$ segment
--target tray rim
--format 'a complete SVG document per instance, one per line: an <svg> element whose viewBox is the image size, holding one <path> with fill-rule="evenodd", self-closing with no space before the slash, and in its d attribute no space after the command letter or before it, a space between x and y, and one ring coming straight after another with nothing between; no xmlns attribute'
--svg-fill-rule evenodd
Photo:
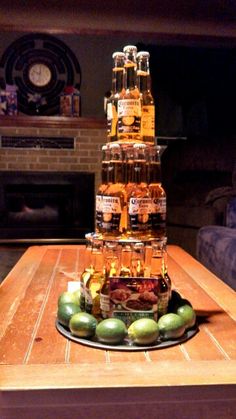
<svg viewBox="0 0 236 419"><path fill-rule="evenodd" d="M147 345L138 345L126 343L127 344L120 344L114 345L106 344L90 339L80 338L76 336L72 335L69 329L59 323L58 319L56 319L55 326L59 333L68 339L72 341L95 349L106 350L120 351L127 352L131 352L157 350L163 349L177 345L183 343L187 341L196 335L200 331L197 324L192 328L186 331L185 331L184 335L179 338L175 339L163 340L164 341L159 340L157 344Z"/></svg>

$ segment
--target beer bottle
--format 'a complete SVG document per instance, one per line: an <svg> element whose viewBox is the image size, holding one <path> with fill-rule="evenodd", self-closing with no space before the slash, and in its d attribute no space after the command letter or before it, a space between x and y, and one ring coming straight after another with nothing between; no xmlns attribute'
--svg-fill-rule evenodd
<svg viewBox="0 0 236 419"><path fill-rule="evenodd" d="M151 88L151 80L149 66L149 59L150 55L149 52L144 51L140 51L137 55L137 73L138 87L140 92L142 108L141 124L141 128L142 138L144 143L154 144L155 134L155 108L154 99L152 95Z"/></svg>
<svg viewBox="0 0 236 419"><path fill-rule="evenodd" d="M155 238L162 238L166 236L166 195L165 191L162 186L161 179L161 173L160 150L160 146L154 146L149 148L148 178L148 187L150 195L152 201L151 222L151 236Z"/></svg>
<svg viewBox="0 0 236 419"><path fill-rule="evenodd" d="M104 266L103 249L103 245L102 241L97 239L93 239L91 255L91 264L93 268L85 285L85 310L90 313L97 317L101 316L100 315L100 292L102 285L104 281Z"/></svg>
<svg viewBox="0 0 236 419"><path fill-rule="evenodd" d="M125 56L124 75L124 88L119 96L118 103L118 141L122 143L136 142L140 142L142 140L141 135L141 101L140 94L139 90L137 86L137 68L136 59L137 47L128 45L124 49Z"/></svg>
<svg viewBox="0 0 236 419"><path fill-rule="evenodd" d="M107 138L108 142L117 141L117 126L118 122L117 109L118 98L121 93L123 88L124 72L124 68L125 54L122 52L114 52L112 56L113 60L112 79L112 91L111 95L107 100Z"/></svg>
<svg viewBox="0 0 236 419"><path fill-rule="evenodd" d="M157 294L158 298L157 305L157 311L159 317L167 313L168 308L169 296L169 288L166 280L163 276L163 240L158 240L152 243L152 251L151 266L150 277L156 278L158 282L157 287Z"/></svg>
<svg viewBox="0 0 236 419"><path fill-rule="evenodd" d="M80 277L80 306L82 311L86 310L85 309L85 290L86 284L88 280L93 272L93 267L91 263L92 242L92 234L88 234L87 236L86 234L86 246L84 256L84 267Z"/></svg>
<svg viewBox="0 0 236 419"><path fill-rule="evenodd" d="M110 157L110 153L109 146L107 145L103 145L102 148L102 160L101 179L101 183L98 188L96 196L96 211L95 224L95 228L96 232L99 232L101 227L102 217L102 203L103 195L108 185L108 177L109 169Z"/></svg>
<svg viewBox="0 0 236 419"><path fill-rule="evenodd" d="M165 279L167 283L169 292L169 301L171 298L172 290L171 286L171 281L170 277L168 273L168 264L167 259L168 261L167 250L167 237L164 237L163 240L163 267L162 272L163 270L163 276Z"/></svg>
<svg viewBox="0 0 236 419"><path fill-rule="evenodd" d="M118 143L110 143L110 158L108 182L108 186L103 194L102 205L102 218L100 226L98 226L98 231L107 239L117 237L126 229L127 217L126 212L126 203L127 205L125 186L125 175L122 149Z"/></svg>
<svg viewBox="0 0 236 419"><path fill-rule="evenodd" d="M131 277L131 269L132 253L132 249L131 244L123 242L121 248L121 263L119 276L126 277Z"/></svg>
<svg viewBox="0 0 236 419"><path fill-rule="evenodd" d="M143 239L147 238L151 231L151 220L150 216L151 212L151 203L150 194L147 183L147 176L146 153L146 144L134 144L134 156L133 177L134 183L131 189L127 198L128 206L128 224L127 235L132 238Z"/></svg>
<svg viewBox="0 0 236 419"><path fill-rule="evenodd" d="M127 197L129 194L131 189L133 188L134 184L133 173L134 175L134 150L133 145L128 145L128 146L124 148L124 152L125 172L125 177L126 189Z"/></svg>
<svg viewBox="0 0 236 419"><path fill-rule="evenodd" d="M136 242L138 243L134 243L132 247L132 260L131 265L132 267L131 272L133 277L144 277L144 248L145 250L144 243L142 242Z"/></svg>
<svg viewBox="0 0 236 419"><path fill-rule="evenodd" d="M110 278L114 276L118 276L119 272L119 251L118 247L119 247L117 242L106 242L104 249L104 259L105 273L105 277L104 282L101 289L100 298L100 302L101 318L108 318L110 311Z"/></svg>

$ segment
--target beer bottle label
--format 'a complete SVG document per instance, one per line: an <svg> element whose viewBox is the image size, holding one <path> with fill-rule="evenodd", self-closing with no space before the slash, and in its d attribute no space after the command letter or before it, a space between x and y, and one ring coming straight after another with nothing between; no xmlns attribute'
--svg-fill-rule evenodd
<svg viewBox="0 0 236 419"><path fill-rule="evenodd" d="M102 216L101 225L102 229L109 232L113 230L115 231L119 231L121 215L121 204L120 199L119 197L107 196L103 196L102 203Z"/></svg>
<svg viewBox="0 0 236 419"><path fill-rule="evenodd" d="M152 201L151 221L151 226L153 231L160 231L165 230L166 224L166 198L164 197L162 198L153 198Z"/></svg>
<svg viewBox="0 0 236 419"><path fill-rule="evenodd" d="M164 197L162 198L153 198L152 201L152 208L151 212L153 213L157 213L166 214L166 198Z"/></svg>
<svg viewBox="0 0 236 419"><path fill-rule="evenodd" d="M148 137L154 137L155 135L155 110L153 105L143 105L142 108L141 127L142 135Z"/></svg>
<svg viewBox="0 0 236 419"><path fill-rule="evenodd" d="M144 231L150 229L151 225L151 219L150 217L152 209L152 199L150 198L130 198L129 205L129 214L130 226L131 230L136 231Z"/></svg>
<svg viewBox="0 0 236 419"><path fill-rule="evenodd" d="M121 133L129 133L127 134L133 133L140 134L141 132L141 103L140 99L122 99L118 101L118 132Z"/></svg>
<svg viewBox="0 0 236 419"><path fill-rule="evenodd" d="M107 103L107 133L109 137L111 134L112 118L112 103Z"/></svg>
<svg viewBox="0 0 236 419"><path fill-rule="evenodd" d="M96 195L96 215L95 220L96 224L96 228L100 229L102 221L102 196L100 195Z"/></svg>

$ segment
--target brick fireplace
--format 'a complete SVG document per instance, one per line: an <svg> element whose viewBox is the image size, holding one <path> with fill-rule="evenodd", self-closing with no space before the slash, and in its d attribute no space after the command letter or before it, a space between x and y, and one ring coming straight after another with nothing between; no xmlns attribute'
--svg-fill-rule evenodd
<svg viewBox="0 0 236 419"><path fill-rule="evenodd" d="M94 225L94 202L95 192L100 182L101 170L101 147L105 140L105 128L80 128L10 127L0 127L0 133L2 137L14 137L14 146L10 147L0 146L0 231L1 239L29 239L33 238L68 239L84 238L84 234L88 231L93 231ZM73 145L70 149L62 147L55 149L38 145L34 148L22 146L16 142L22 141L22 137L41 138L74 138Z"/></svg>

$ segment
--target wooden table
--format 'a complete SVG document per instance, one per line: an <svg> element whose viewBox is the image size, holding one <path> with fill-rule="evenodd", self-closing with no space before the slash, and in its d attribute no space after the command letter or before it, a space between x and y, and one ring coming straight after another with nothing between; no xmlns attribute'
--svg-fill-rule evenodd
<svg viewBox="0 0 236 419"><path fill-rule="evenodd" d="M44 245L30 247L15 266L4 281L0 289L0 419L9 419L84 418L93 418L114 419L122 417L130 419L182 417L180 418L236 418L236 293L218 279L199 263L177 246L168 246L169 270L174 288L191 301L198 315L200 326L200 332L184 344L160 350L135 352L106 351L87 347L70 341L59 334L55 327L58 295L67 288L67 282L73 278L77 279L82 266L84 247L73 245Z"/></svg>

